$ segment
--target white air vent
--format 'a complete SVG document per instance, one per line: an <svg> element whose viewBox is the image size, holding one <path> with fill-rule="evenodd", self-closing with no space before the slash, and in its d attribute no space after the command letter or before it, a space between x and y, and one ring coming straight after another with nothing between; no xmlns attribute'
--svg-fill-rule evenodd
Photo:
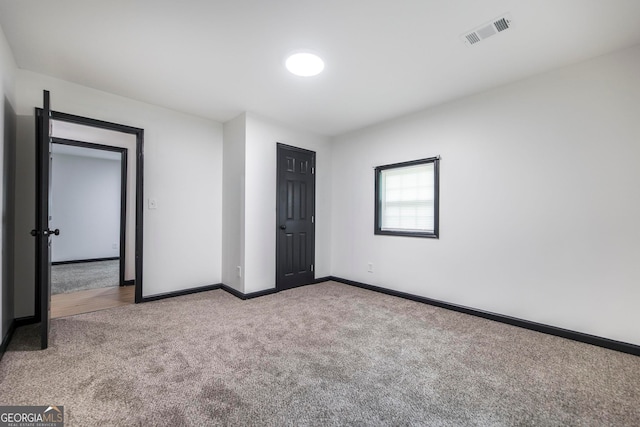
<svg viewBox="0 0 640 427"><path fill-rule="evenodd" d="M485 39L512 27L512 23L510 15L508 14L497 18L492 21L481 26L469 32L465 33L462 37L463 41L468 45L476 44Z"/></svg>

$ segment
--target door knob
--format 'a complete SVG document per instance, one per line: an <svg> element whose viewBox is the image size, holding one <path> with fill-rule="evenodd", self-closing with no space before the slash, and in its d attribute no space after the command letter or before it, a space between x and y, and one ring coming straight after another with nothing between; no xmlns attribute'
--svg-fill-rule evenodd
<svg viewBox="0 0 640 427"><path fill-rule="evenodd" d="M57 236L60 235L60 230L58 229L53 230L49 229L42 231L42 235L46 236L53 235ZM29 233L34 237L38 235L40 233L36 230L34 229Z"/></svg>
<svg viewBox="0 0 640 427"><path fill-rule="evenodd" d="M286 225L280 225L280 227L278 227L282 230L285 230L286 229Z"/></svg>

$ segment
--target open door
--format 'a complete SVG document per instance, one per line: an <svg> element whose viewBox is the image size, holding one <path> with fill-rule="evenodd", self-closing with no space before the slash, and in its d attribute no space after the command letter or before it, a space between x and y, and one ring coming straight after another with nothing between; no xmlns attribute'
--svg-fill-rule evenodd
<svg viewBox="0 0 640 427"><path fill-rule="evenodd" d="M51 112L49 91L43 91L43 109L36 112L37 118L36 153L36 228L31 231L31 235L36 237L36 286L39 291L35 293L40 297L41 344L41 348L45 350L48 346L50 319L51 279L51 235L59 235L59 230L50 230L49 225L50 190L51 172Z"/></svg>

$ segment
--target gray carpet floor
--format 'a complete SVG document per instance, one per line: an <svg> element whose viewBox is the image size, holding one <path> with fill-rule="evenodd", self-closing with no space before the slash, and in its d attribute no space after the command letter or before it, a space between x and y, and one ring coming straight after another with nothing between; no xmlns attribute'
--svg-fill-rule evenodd
<svg viewBox="0 0 640 427"><path fill-rule="evenodd" d="M56 294L67 293L85 290L117 286L119 286L119 260L111 260L107 261L99 261L80 263L53 265L51 269L51 293Z"/></svg>
<svg viewBox="0 0 640 427"><path fill-rule="evenodd" d="M35 327L19 328L0 365L0 402L4 405L63 405L69 426L120 425L204 426L209 425L303 425L554 426L640 426L640 357L633 356L328 281L246 301L219 290L52 320L51 348L36 352Z"/></svg>

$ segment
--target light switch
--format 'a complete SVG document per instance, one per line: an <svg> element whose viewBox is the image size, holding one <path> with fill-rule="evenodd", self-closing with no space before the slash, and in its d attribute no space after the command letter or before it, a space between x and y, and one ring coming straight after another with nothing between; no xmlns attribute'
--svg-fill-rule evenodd
<svg viewBox="0 0 640 427"><path fill-rule="evenodd" d="M157 209L157 203L156 199L153 198L149 198L148 201L148 209Z"/></svg>

